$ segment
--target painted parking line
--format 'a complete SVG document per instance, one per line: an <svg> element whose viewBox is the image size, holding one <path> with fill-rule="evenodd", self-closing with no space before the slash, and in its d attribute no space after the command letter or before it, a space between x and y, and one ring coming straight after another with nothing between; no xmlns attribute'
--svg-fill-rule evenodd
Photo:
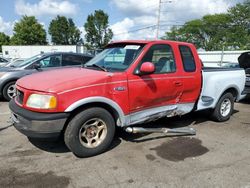
<svg viewBox="0 0 250 188"><path fill-rule="evenodd" d="M8 112L3 112L5 113L0 113L0 115L10 115L12 113Z"/></svg>

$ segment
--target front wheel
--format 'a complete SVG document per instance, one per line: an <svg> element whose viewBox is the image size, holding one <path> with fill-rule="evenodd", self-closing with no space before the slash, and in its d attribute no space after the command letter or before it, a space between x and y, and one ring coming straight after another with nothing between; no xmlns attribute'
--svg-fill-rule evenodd
<svg viewBox="0 0 250 188"><path fill-rule="evenodd" d="M65 131L64 138L65 143L70 150L78 157L87 157L96 155L101 153L105 151L110 145L113 139L115 131L115 123L113 118L111 114L106 110L102 108L97 107L93 107L85 110L79 113L71 119Z"/></svg>
<svg viewBox="0 0 250 188"><path fill-rule="evenodd" d="M3 87L3 96L5 100L9 101L15 96L16 90L15 83L17 82L13 81L8 83Z"/></svg>
<svg viewBox="0 0 250 188"><path fill-rule="evenodd" d="M213 120L220 122L223 122L228 120L232 114L234 107L234 98L232 94L230 93L225 93L219 100L214 110L213 111L211 116Z"/></svg>

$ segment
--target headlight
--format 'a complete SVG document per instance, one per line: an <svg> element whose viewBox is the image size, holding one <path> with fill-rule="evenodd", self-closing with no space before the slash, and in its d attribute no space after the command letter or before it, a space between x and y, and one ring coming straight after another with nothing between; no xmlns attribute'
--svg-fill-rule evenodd
<svg viewBox="0 0 250 188"><path fill-rule="evenodd" d="M31 94L28 99L26 105L28 107L40 109L52 109L56 108L57 104L57 101L55 96L49 95L35 94Z"/></svg>

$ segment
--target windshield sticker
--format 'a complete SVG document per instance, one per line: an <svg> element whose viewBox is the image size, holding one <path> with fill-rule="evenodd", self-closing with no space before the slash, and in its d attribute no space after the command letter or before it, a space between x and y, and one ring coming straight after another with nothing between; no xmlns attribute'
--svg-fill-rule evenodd
<svg viewBox="0 0 250 188"><path fill-rule="evenodd" d="M124 49L137 50L140 48L140 45L126 45L124 48Z"/></svg>

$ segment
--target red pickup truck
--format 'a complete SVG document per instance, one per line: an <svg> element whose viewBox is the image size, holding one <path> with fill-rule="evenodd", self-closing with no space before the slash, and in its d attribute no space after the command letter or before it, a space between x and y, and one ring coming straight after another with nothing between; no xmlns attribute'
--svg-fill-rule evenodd
<svg viewBox="0 0 250 188"><path fill-rule="evenodd" d="M243 98L241 94L244 88L245 80L244 69L202 69L202 65L195 48L192 44L181 42L157 40L159 41L123 41L111 43L99 54L82 67L61 69L38 73L19 79L16 84L17 92L16 97L9 104L12 114L12 119L17 130L29 137L47 138L62 135L67 146L75 155L82 157L95 155L105 151L113 140L116 126L122 127L128 131L132 130L132 125L155 120L162 117L168 117L185 114L197 110L210 109L212 118L220 122L228 120L233 110L234 101Z"/></svg>

